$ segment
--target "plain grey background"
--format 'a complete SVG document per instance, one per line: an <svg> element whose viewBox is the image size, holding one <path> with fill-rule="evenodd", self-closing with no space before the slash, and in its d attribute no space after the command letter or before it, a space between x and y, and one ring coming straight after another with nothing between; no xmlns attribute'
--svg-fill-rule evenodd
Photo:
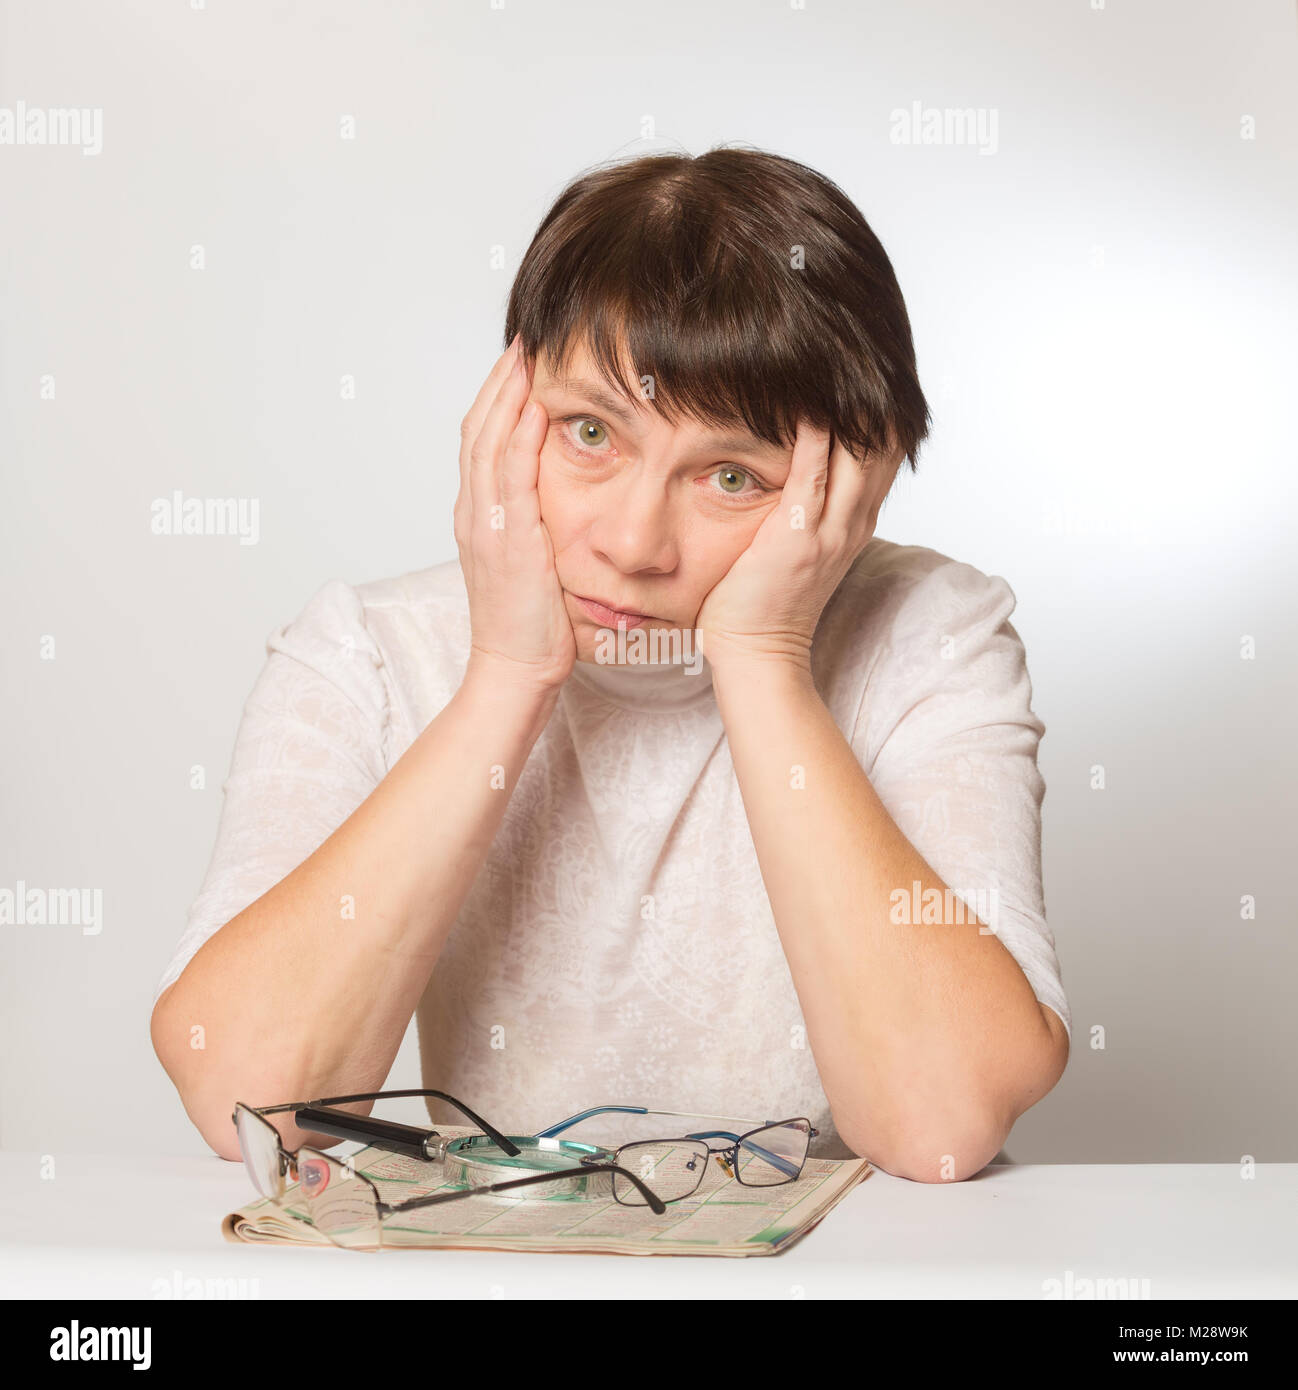
<svg viewBox="0 0 1298 1390"><path fill-rule="evenodd" d="M4 763L0 884L102 888L104 929L4 925L0 1144L45 1153L152 1142L176 1152L205 1151L149 1046L149 1004L208 862L239 713L265 656L264 640L331 577L357 583L451 558L458 423L499 350L507 287L541 215L572 175L611 157L741 142L803 160L842 184L884 242L906 295L936 427L917 476L903 478L878 525L887 539L927 545L1010 581L1042 720L1046 900L1073 1014L1073 1056L1062 1084L1019 1123L1007 1147L1015 1161L1278 1161L1298 1158L1294 1005L1298 942L1291 876L1295 818L1295 450L1298 32L1292 0L1006 0L607 3L312 3L13 0L0 6L0 105L99 109L103 148L0 144L0 417ZM258 500L259 537L153 535L151 503L174 494ZM900 144L895 111L994 114L995 143ZM411 1035L389 1084L420 1085Z"/></svg>

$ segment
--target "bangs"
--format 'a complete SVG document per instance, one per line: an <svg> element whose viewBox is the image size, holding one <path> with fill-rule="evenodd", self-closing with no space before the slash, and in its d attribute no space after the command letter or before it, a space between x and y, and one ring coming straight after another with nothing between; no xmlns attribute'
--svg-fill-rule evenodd
<svg viewBox="0 0 1298 1390"><path fill-rule="evenodd" d="M915 377L909 325L885 255L854 206L828 181L799 165L757 152L718 149L700 157L653 156L588 174L564 191L539 228L511 290L505 343L518 333L529 365L541 358L556 376L566 375L575 350L585 348L606 385L634 408L646 401L673 426L688 417L712 429L742 429L771 446L792 448L800 419L826 430L859 460L903 447L911 462L929 423L927 408Z"/></svg>

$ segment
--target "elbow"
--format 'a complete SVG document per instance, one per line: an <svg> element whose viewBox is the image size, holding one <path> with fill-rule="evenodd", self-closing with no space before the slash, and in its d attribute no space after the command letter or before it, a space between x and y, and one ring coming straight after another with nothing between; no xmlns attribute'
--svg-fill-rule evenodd
<svg viewBox="0 0 1298 1390"><path fill-rule="evenodd" d="M974 1138L955 1144L937 1139L928 1143L909 1140L893 1148L869 1152L852 1143L850 1147L889 1175L917 1182L939 1184L964 1181L982 1171L995 1157L1004 1141L997 1139Z"/></svg>
<svg viewBox="0 0 1298 1390"><path fill-rule="evenodd" d="M192 1050L186 1047L183 1026L176 1021L174 1008L179 982L175 981L166 988L155 1001L150 1018L150 1039L156 1057L169 1078L182 1094L188 1068L186 1052Z"/></svg>
<svg viewBox="0 0 1298 1390"><path fill-rule="evenodd" d="M156 999L150 1015L150 1039L153 1050L161 1066L173 1083L177 1084L177 1061L174 1042L174 1028L170 1021L169 1002L177 987L174 981Z"/></svg>
<svg viewBox="0 0 1298 1390"><path fill-rule="evenodd" d="M1061 1019L1045 1005L1038 1005L1045 1024L1031 1046L1024 1046L1012 1074L968 1083L963 1101L951 1100L944 1110L937 1106L925 1115L912 1114L910 1126L896 1131L897 1141L887 1148L887 1160L878 1164L887 1172L916 1181L940 1183L964 1180L974 1176L992 1162L1009 1137L1017 1118L1048 1094L1062 1076L1068 1061L1069 1039Z"/></svg>
<svg viewBox="0 0 1298 1390"><path fill-rule="evenodd" d="M940 1184L962 1181L975 1175L992 1162L1008 1136L1009 1126L983 1120L941 1127L912 1127L890 1138L866 1137L860 1142L844 1137L853 1151L890 1175L918 1182Z"/></svg>
<svg viewBox="0 0 1298 1390"><path fill-rule="evenodd" d="M219 1116L213 1116L211 1124L194 1115L187 1108L190 1118L213 1153L220 1158L232 1162L243 1163L243 1157L235 1127L228 1113L221 1124Z"/></svg>
<svg viewBox="0 0 1298 1390"><path fill-rule="evenodd" d="M231 1117L234 1105L221 1098L202 1097L186 1063L195 1053L190 1046L190 1030L175 1021L173 1005L177 989L178 981L164 990L155 1003L150 1016L150 1036L155 1055L176 1089L188 1117L211 1150L223 1160L242 1162L242 1156Z"/></svg>
<svg viewBox="0 0 1298 1390"><path fill-rule="evenodd" d="M1018 1117L1047 1094L1061 1078L1068 1061L1069 1039L1061 1018L1046 1006L1038 1005L1044 1024L1030 1046L1025 1046L1012 1076L1001 1076L994 1084L985 1077L948 1086L943 1094L923 1108L911 1100L898 1109L899 1118L871 1133L853 1129L851 1138L840 1127L840 1133L851 1149L888 1174L920 1182L945 1183L962 1181L982 1171L1003 1147Z"/></svg>

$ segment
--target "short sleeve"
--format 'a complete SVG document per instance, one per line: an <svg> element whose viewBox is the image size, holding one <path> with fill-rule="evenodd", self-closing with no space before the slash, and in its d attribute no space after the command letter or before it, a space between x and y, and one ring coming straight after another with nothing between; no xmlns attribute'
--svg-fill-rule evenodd
<svg viewBox="0 0 1298 1390"><path fill-rule="evenodd" d="M330 581L318 591L295 621L272 632L266 642L267 660L243 709L228 777L223 785L223 803L215 847L200 891L190 907L180 942L155 991L154 1002L174 982L207 939L301 864L361 804L386 774L385 755L389 706L381 652L366 626L364 606L356 591L341 581Z"/></svg>
<svg viewBox="0 0 1298 1390"><path fill-rule="evenodd" d="M1023 645L1009 621L1017 600L1006 581L949 560L922 577L902 599L886 652L868 680L854 729L853 746L882 802L904 833L950 890L992 928L1022 969L1038 1000L1056 1011L1071 1036L1071 1020L1052 934L1046 920L1041 869L1041 809L1045 787L1036 760L1044 725L1032 711L1032 692Z"/></svg>

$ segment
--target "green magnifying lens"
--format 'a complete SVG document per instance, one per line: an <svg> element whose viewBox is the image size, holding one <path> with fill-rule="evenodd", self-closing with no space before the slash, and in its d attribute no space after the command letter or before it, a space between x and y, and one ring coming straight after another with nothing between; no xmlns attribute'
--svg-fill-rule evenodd
<svg viewBox="0 0 1298 1390"><path fill-rule="evenodd" d="M558 1174L580 1170L584 1161L613 1162L613 1152L600 1146L556 1139L531 1136L507 1136L521 1151L516 1155L508 1155L486 1135L471 1135L451 1140L445 1147L444 1169L447 1182L473 1187L550 1173ZM610 1196L612 1191L610 1172L579 1172L552 1186L540 1183L517 1191L516 1196L546 1197L583 1199Z"/></svg>

